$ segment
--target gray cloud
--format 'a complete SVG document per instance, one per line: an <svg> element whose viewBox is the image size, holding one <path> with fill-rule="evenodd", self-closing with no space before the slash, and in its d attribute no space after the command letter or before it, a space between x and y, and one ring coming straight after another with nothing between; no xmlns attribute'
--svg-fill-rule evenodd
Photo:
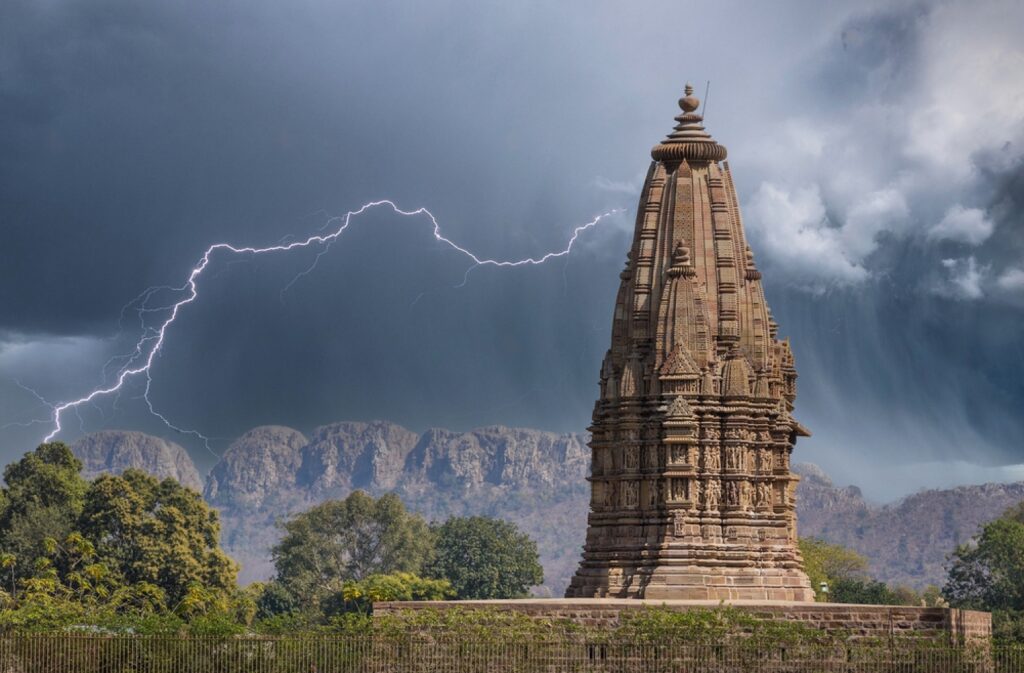
<svg viewBox="0 0 1024 673"><path fill-rule="evenodd" d="M879 463L977 464L980 474L1024 460L1022 317L1024 90L1019 6L1009 2L797 5L655 3L639 12L619 3L566 4L357 2L89 3L12 1L0 6L0 219L5 237L0 275L0 424L41 418L47 409L13 380L35 387L49 400L73 397L103 381L102 363L129 348L137 335L131 312L120 325L121 306L147 286L177 283L213 240L263 244L316 231L333 215L383 196L437 213L449 237L488 257L517 258L561 247L574 226L611 207L633 207L649 149L668 129L683 79L712 80L707 127L727 147L772 306L796 350L802 380L798 414L816 433L800 452L864 483ZM280 294L317 251L255 260L217 260L154 368L153 399L179 424L227 438L257 423L280 422L304 428L332 420L386 417L415 428L506 423L576 431L586 427L617 280L633 222L630 214L586 234L574 255L541 268L470 271L463 258L433 241L424 223L376 213L356 222L310 274ZM145 410L135 383L119 398L82 410L82 428L127 427L168 434ZM39 427L7 426L2 432L6 459L32 446ZM201 444L179 437L206 463Z"/></svg>

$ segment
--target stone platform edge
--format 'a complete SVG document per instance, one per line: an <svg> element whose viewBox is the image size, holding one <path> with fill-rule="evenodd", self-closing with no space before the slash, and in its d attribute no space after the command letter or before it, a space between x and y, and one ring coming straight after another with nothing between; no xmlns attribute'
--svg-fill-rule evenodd
<svg viewBox="0 0 1024 673"><path fill-rule="evenodd" d="M408 610L488 609L511 610L539 619L563 619L586 625L613 627L619 623L620 614L625 611L656 607L682 611L730 606L750 612L761 618L800 622L827 632L843 632L852 638L935 637L951 644L988 642L992 634L991 613L944 607L890 606L786 601L607 599L593 599L529 599L441 601L392 601L375 603L373 609L375 615L397 614Z"/></svg>

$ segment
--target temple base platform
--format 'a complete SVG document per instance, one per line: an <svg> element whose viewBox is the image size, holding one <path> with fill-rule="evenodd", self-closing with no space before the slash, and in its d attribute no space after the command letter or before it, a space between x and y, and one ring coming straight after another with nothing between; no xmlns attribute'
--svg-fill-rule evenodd
<svg viewBox="0 0 1024 673"><path fill-rule="evenodd" d="M715 609L727 605L748 612L761 619L795 622L849 639L890 639L904 637L930 639L936 642L951 645L988 643L992 630L990 613L946 607L886 606L784 601L745 601L620 599L608 598L574 599L547 599L377 602L374 606L374 615L396 614L410 610L503 610L514 611L537 619L568 620L582 625L615 627L625 613L646 608L658 608L679 611Z"/></svg>

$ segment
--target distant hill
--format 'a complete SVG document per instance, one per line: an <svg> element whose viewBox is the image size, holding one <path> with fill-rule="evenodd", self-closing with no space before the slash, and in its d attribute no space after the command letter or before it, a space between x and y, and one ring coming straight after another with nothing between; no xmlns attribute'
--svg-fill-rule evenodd
<svg viewBox="0 0 1024 673"><path fill-rule="evenodd" d="M376 495L395 490L409 507L437 521L452 515L483 514L511 519L537 540L546 573L545 587L553 594L561 593L575 568L585 532L589 453L585 436L495 427L459 433L435 428L419 435L390 422L330 424L314 430L308 439L294 429L271 425L251 430L234 442L208 476L205 494L209 502L221 510L224 523L223 545L243 564L243 580L264 578L272 571L267 552L278 537L273 521L327 499L342 497L360 488Z"/></svg>
<svg viewBox="0 0 1024 673"><path fill-rule="evenodd" d="M134 467L161 478L170 477L193 489L201 491L203 487L203 480L186 450L176 443L139 432L110 430L92 433L76 441L71 447L73 452L83 463L83 475L90 480L103 473L119 474L126 469Z"/></svg>
<svg viewBox="0 0 1024 673"><path fill-rule="evenodd" d="M1024 482L964 486L948 489L925 490L884 506L874 506L866 503L857 487L836 488L826 474L817 466L805 463L793 465L794 471L802 476L797 492L798 532L800 536L815 536L854 549L869 559L871 573L880 580L919 588L928 584L943 585L946 574L945 567L946 559L956 545L967 541L976 534L982 524L999 516L1009 507L1024 500Z"/></svg>
<svg viewBox="0 0 1024 673"><path fill-rule="evenodd" d="M268 578L273 571L268 552L279 536L273 522L330 498L340 498L359 488L376 495L394 490L411 508L436 521L452 515L484 514L513 520L537 541L547 580L540 592L560 596L576 567L584 540L588 500L589 451L585 434L561 434L496 426L460 433L436 428L418 435L392 422L336 423L315 429L308 437L297 430L280 426L257 427L238 438L209 473L202 493L222 513L222 545L243 565L242 582ZM793 466L802 477L797 496L800 535L820 537L853 548L871 559L871 572L881 580L920 587L945 581L944 560L957 543L970 539L981 525L1024 497L1024 483L971 486L920 492L888 506L868 505L856 487L837 488L819 467L806 463ZM73 449L86 464L87 475L138 467L162 477L171 476L198 490L199 475L181 446L139 433L108 431L90 435L75 443Z"/></svg>

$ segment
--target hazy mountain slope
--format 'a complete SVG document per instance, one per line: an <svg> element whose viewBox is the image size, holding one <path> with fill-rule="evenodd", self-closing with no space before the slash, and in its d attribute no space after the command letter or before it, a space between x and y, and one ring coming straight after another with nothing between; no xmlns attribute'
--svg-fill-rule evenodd
<svg viewBox="0 0 1024 673"><path fill-rule="evenodd" d="M459 433L435 428L419 435L390 422L334 423L314 430L308 440L296 430L275 426L257 428L237 439L211 473L206 488L207 499L222 511L224 548L243 564L242 581L265 578L272 572L268 551L279 536L273 525L277 520L329 498L340 498L359 488L376 495L395 490L410 508L438 521L452 515L488 514L513 520L537 540L547 575L546 586L559 593L574 569L585 531L588 453L584 436L495 427Z"/></svg>
<svg viewBox="0 0 1024 673"><path fill-rule="evenodd" d="M880 580L920 587L929 584L943 585L946 559L956 545L970 539L982 524L997 517L1010 506L1024 500L1024 482L1005 484L988 484L918 492L892 504L873 506L865 502L856 487L835 488L828 477L815 465L797 464L793 469L803 477L797 491L798 531L801 536L817 536L856 550L870 559L872 574Z"/></svg>
<svg viewBox="0 0 1024 673"><path fill-rule="evenodd" d="M129 467L137 468L160 478L173 478L184 485L201 492L203 488L203 481L193 462L184 448L173 442L139 432L110 430L89 434L73 443L72 451L83 463L83 475L90 479L103 473L119 474Z"/></svg>
<svg viewBox="0 0 1024 673"><path fill-rule="evenodd" d="M419 435L391 422L335 423L318 428L307 435L283 426L259 426L239 437L209 474L204 492L207 499L222 512L222 541L228 552L243 564L242 581L265 579L274 572L268 552L278 537L274 522L329 498L341 498L357 488L377 495L395 490L411 508L436 521L451 515L482 514L510 519L537 540L547 579L542 590L559 596L574 570L584 541L589 490L585 478L590 462L586 436L492 426L463 433L434 428ZM800 535L817 536L855 549L870 558L872 574L885 581L919 586L944 583L944 560L957 543L968 540L984 524L1024 497L1024 484L990 484L920 492L885 507L868 504L855 486L837 488L821 468L807 463L793 466L802 477L797 496ZM200 479L184 450L176 444L138 433L108 431L87 436L73 445L90 475L135 466L160 476L172 476L195 488Z"/></svg>

